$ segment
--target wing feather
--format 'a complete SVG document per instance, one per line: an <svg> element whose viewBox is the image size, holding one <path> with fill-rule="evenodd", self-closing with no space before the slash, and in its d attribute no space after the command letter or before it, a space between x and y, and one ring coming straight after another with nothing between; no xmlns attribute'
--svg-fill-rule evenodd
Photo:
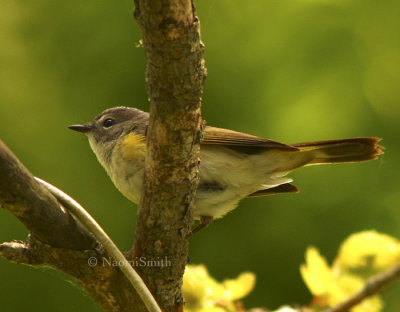
<svg viewBox="0 0 400 312"><path fill-rule="evenodd" d="M221 145L229 147L236 147L253 148L257 150L274 149L284 150L291 151L297 151L298 149L296 147L271 140L227 129L208 126L206 126L203 133L203 138L201 142L203 144L208 144Z"/></svg>

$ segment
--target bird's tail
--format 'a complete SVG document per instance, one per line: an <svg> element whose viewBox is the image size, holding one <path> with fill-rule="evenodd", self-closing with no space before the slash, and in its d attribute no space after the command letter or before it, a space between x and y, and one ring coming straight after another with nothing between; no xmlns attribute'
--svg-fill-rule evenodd
<svg viewBox="0 0 400 312"><path fill-rule="evenodd" d="M362 137L364 138L355 138L335 140L314 142L302 143L292 145L309 156L311 160L307 162L306 166L310 165L336 163L355 162L377 159L379 155L383 154L384 147L377 143L382 139L374 138Z"/></svg>

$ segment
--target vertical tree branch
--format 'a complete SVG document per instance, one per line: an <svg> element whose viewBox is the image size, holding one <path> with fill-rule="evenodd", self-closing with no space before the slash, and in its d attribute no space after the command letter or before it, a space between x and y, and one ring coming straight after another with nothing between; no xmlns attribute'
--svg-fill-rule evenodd
<svg viewBox="0 0 400 312"><path fill-rule="evenodd" d="M189 0L135 0L135 15L141 28L146 57L148 62L147 71L147 86L151 103L150 118L147 139L147 155L145 167L144 191L138 213L137 230L132 256L136 259L144 257L148 260L167 259L164 267L141 266L137 268L164 311L176 311L182 309L183 300L181 292L182 277L188 256L188 243L187 236L193 223L192 212L198 180L199 150L200 133L202 122L200 113L203 84L206 73L203 60L203 46L200 40L200 30L193 3Z"/></svg>
<svg viewBox="0 0 400 312"><path fill-rule="evenodd" d="M200 130L202 123L200 109L205 69L202 57L203 47L200 40L199 24L191 0L135 0L136 6L135 15L141 26L148 65L147 74L148 90L152 104L148 134L148 153L145 166L144 192L138 215L137 236L130 257L139 264L135 266L165 312L182 310L183 302L181 291L182 278L188 255L188 234L193 221L192 212L198 180ZM0 255L18 263L41 264L50 264L75 277L102 307L106 311L147 311L144 305L118 267L107 264L108 255L104 251L90 233L65 211L50 193L40 185L7 148L0 143L0 169L2 173L0 181L0 205L11 211L34 233L27 243L17 241L0 245Z"/></svg>

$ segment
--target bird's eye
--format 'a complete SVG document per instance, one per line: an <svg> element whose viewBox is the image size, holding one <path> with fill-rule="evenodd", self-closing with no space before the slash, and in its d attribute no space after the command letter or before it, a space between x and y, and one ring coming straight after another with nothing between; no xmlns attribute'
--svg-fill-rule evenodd
<svg viewBox="0 0 400 312"><path fill-rule="evenodd" d="M105 128L109 128L115 124L115 120L113 119L109 118L105 120L104 119L103 126Z"/></svg>

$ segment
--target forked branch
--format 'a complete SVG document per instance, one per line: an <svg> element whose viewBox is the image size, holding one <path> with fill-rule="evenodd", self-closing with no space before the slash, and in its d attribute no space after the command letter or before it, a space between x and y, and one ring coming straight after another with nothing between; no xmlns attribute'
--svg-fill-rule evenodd
<svg viewBox="0 0 400 312"><path fill-rule="evenodd" d="M49 186L37 181L1 140L0 143L0 206L7 209L23 222L32 233L27 242L16 241L0 244L0 255L14 262L34 265L49 264L75 277L105 311L132 311L138 308L146 310L142 300L118 267L107 264L110 257L93 235L76 221L53 195L54 191L49 192Z"/></svg>

